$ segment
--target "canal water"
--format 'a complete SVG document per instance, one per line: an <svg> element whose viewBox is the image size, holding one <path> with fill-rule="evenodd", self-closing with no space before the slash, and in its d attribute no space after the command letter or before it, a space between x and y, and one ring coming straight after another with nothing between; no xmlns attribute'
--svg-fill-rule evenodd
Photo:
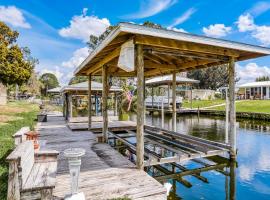
<svg viewBox="0 0 270 200"><path fill-rule="evenodd" d="M235 194L236 199L255 200L262 200L270 199L270 123L248 120L237 120L237 146L238 150L237 165L235 172L235 183L236 187ZM184 199L188 200L199 199L215 200L222 199L230 199L228 193L228 182L230 182L226 176L216 171L210 171L206 172L202 172L201 175L207 178L209 183L205 183L192 176L185 176L184 179L191 183L192 187L188 188L173 180L169 180L170 184L174 184L174 194L171 193L168 199ZM177 132L220 142L224 142L225 138L225 122L224 118L192 115L186 115L177 117ZM157 116L146 115L146 120L147 124L159 127L161 126L161 118ZM168 116L165 119L164 129L172 130L172 118ZM182 165L188 168L194 168L193 163L188 162L183 164ZM136 116L131 116L131 120L135 120Z"/></svg>

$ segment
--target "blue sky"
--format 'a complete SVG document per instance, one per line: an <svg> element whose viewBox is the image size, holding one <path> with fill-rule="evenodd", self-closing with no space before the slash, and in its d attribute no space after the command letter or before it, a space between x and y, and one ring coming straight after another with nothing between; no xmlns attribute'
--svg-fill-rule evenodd
<svg viewBox="0 0 270 200"><path fill-rule="evenodd" d="M90 34L98 35L102 33L107 26L116 24L120 22L127 22L142 23L147 20L157 23L170 29L225 39L270 47L270 1L238 0L209 0L199 1L191 0L187 1L179 0L134 0L130 1L124 0L83 0L73 1L59 0L55 1L47 0L32 0L22 1L0 0L0 20L5 22L20 33L19 43L23 46L27 46L31 49L33 56L39 59L40 63L35 69L40 73L51 72L57 75L62 85L68 82L72 75L74 70L84 59L89 53L86 43ZM241 78L240 83L252 81L258 76L266 75L270 76L270 56L266 57L237 63L237 75Z"/></svg>

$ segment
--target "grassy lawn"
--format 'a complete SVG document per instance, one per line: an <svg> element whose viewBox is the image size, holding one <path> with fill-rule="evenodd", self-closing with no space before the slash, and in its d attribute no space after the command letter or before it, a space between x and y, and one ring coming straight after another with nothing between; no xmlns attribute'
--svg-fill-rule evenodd
<svg viewBox="0 0 270 200"><path fill-rule="evenodd" d="M33 128L35 124L36 115L39 111L38 105L32 104L25 102L22 101L18 102L11 102L4 106L0 106L0 199L6 199L6 195L8 175L8 166L5 160L6 156L11 152L14 147L14 141L12 135L22 127L25 126L30 126L30 128Z"/></svg>
<svg viewBox="0 0 270 200"><path fill-rule="evenodd" d="M192 102L192 106L193 108L197 108L200 107L200 108L216 105L220 104L225 103L225 100L222 100L218 99L216 100L193 100ZM183 107L185 108L189 108L191 107L191 103L187 101L184 101L183 103Z"/></svg>
<svg viewBox="0 0 270 200"><path fill-rule="evenodd" d="M243 101L236 102L236 111L239 112L246 112L263 113L269 113L270 115L270 100L241 100ZM221 110L225 110L225 106L219 106L212 109Z"/></svg>

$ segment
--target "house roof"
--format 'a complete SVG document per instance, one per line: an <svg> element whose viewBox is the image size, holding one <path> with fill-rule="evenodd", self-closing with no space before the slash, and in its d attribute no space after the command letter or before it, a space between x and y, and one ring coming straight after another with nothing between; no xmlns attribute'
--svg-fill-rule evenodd
<svg viewBox="0 0 270 200"><path fill-rule="evenodd" d="M84 82L83 82L75 84L65 86L61 89L61 93L65 93L71 91L88 91L88 81ZM102 91L103 87L102 83L97 82L93 81L91 81L91 87L92 91ZM111 92L115 92L122 91L122 89L121 88L116 86L112 86L110 89Z"/></svg>
<svg viewBox="0 0 270 200"><path fill-rule="evenodd" d="M237 86L238 88L242 88L257 87L270 87L270 81L261 81L259 82L252 82L244 84Z"/></svg>
<svg viewBox="0 0 270 200"><path fill-rule="evenodd" d="M162 76L153 78L146 81L145 84L148 86L158 86L172 84L173 80L173 76L171 75L165 75L167 76ZM199 83L200 81L192 79L186 77L176 76L176 84L192 84Z"/></svg>
<svg viewBox="0 0 270 200"><path fill-rule="evenodd" d="M135 76L137 71L127 72L121 69L117 65L119 56L121 49L121 45L128 41L133 40L133 44L141 44L144 48L144 61L145 71L144 75L148 77L160 75L170 74L174 71L178 72L207 67L215 66L221 64L228 63L229 59L233 57L236 61L240 61L263 56L270 55L270 49L268 48L246 44L208 37L162 29L152 28L144 26L127 23L120 23L91 53L75 70L75 75L86 75L90 74L95 75L101 75L101 70L104 65L108 66L109 73L116 76Z"/></svg>

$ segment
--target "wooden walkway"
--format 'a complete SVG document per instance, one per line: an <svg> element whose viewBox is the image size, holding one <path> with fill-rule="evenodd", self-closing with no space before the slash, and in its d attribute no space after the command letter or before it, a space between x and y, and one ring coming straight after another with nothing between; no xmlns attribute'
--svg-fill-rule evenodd
<svg viewBox="0 0 270 200"><path fill-rule="evenodd" d="M87 123L88 121L88 117L73 117L69 119L69 123ZM101 122L103 121L103 117L101 116L92 116L92 122ZM111 121L116 121L118 120L118 116L108 116L108 120Z"/></svg>
<svg viewBox="0 0 270 200"><path fill-rule="evenodd" d="M113 120L115 121L109 121L108 125L108 129L111 131L129 130L133 130L136 129L136 123L132 121L119 121ZM83 131L88 130L88 123L83 122L81 122L76 123L68 123L68 127L73 131ZM101 122L92 122L92 126L90 130L93 132L101 132L102 130L103 124L102 120Z"/></svg>
<svg viewBox="0 0 270 200"><path fill-rule="evenodd" d="M96 137L92 132L86 131L71 131L68 127L63 117L57 116L49 116L47 123L38 123L37 128L40 133L40 141L46 141L46 145L42 145L41 149L52 149L60 151L60 154L58 159L57 182L54 192L55 199L63 199L66 194L69 194L70 188L70 178L68 170L68 164L66 159L63 155L63 150L73 147L80 147L86 149L86 155L82 157L82 162L79 186L80 191L84 192L86 199L96 200L109 199L126 196L132 199L144 200L167 199L166 190L161 184L151 177L145 172L136 169L135 165L128 160L107 144L96 143Z"/></svg>

